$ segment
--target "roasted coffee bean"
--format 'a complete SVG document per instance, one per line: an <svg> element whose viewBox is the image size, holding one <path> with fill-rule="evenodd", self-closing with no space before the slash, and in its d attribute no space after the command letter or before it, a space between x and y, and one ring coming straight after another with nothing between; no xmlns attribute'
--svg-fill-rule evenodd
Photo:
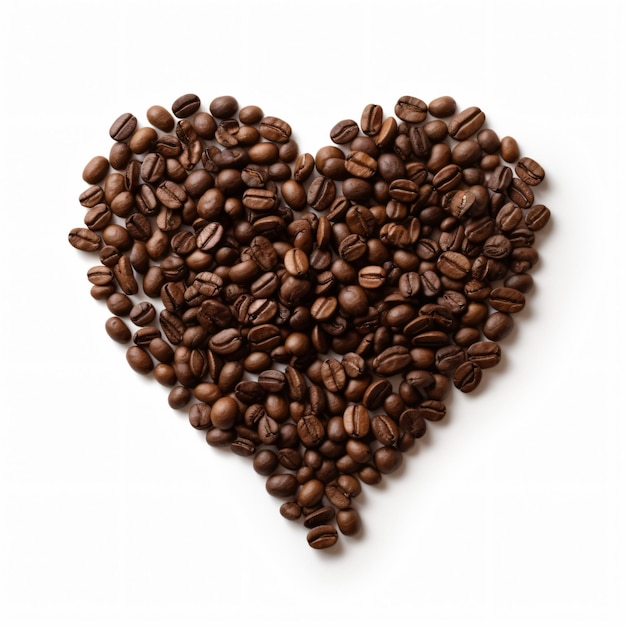
<svg viewBox="0 0 626 626"><path fill-rule="evenodd" d="M465 393L471 392L480 384L482 377L482 371L479 365L475 362L467 360L456 368L453 375L453 381L455 386L461 391Z"/></svg>
<svg viewBox="0 0 626 626"><path fill-rule="evenodd" d="M509 163L513 163L519 159L520 155L519 147L517 142L514 138L509 136L502 137L500 144L500 152L504 160Z"/></svg>
<svg viewBox="0 0 626 626"><path fill-rule="evenodd" d="M359 133L359 128L357 123L354 120L348 119L339 122L331 129L330 134L331 141L337 144L346 144L351 142Z"/></svg>
<svg viewBox="0 0 626 626"><path fill-rule="evenodd" d="M361 116L360 123L361 129L366 136L374 136L381 130L383 119L383 111L381 106L376 104L368 104L364 109Z"/></svg>
<svg viewBox="0 0 626 626"><path fill-rule="evenodd" d="M402 463L402 452L396 448L389 446L383 446L375 450L373 457L373 461L376 468L381 474L390 474L398 470Z"/></svg>
<svg viewBox="0 0 626 626"><path fill-rule="evenodd" d="M112 139L116 141L123 141L129 138L135 130L137 126L137 118L133 115L129 113L124 113L117 118L110 127L109 133Z"/></svg>
<svg viewBox="0 0 626 626"><path fill-rule="evenodd" d="M301 277L305 276L309 270L309 260L307 254L302 250L298 248L291 248L286 253L283 261L285 269L291 276Z"/></svg>
<svg viewBox="0 0 626 626"><path fill-rule="evenodd" d="M522 180L518 178L514 178L511 183L507 193L510 199L522 208L526 209L531 207L534 201L534 193L531 187Z"/></svg>
<svg viewBox="0 0 626 626"><path fill-rule="evenodd" d="M358 511L353 508L348 508L337 511L336 520L339 531L344 535L349 536L355 535L359 532L361 525L360 517Z"/></svg>
<svg viewBox="0 0 626 626"><path fill-rule="evenodd" d="M151 125L166 133L170 132L174 127L175 121L171 114L163 107L159 105L152 105L147 111L146 116Z"/></svg>
<svg viewBox="0 0 626 626"><path fill-rule="evenodd" d="M347 378L345 370L342 364L336 359L332 358L324 361L321 367L321 377L325 388L332 392L337 392L342 390L346 386Z"/></svg>
<svg viewBox="0 0 626 626"><path fill-rule="evenodd" d="M515 172L522 181L529 185L534 186L540 184L543 180L545 176L545 171L537 162L532 159L527 157L522 157L515 167Z"/></svg>
<svg viewBox="0 0 626 626"><path fill-rule="evenodd" d="M173 103L171 108L174 115L179 118L187 118L194 114L200 107L201 102L199 97L194 94L184 94L176 99Z"/></svg>
<svg viewBox="0 0 626 626"><path fill-rule="evenodd" d="M79 250L87 252L94 252L98 251L101 245L101 239L98 234L87 228L73 228L68 235L68 240L72 246Z"/></svg>
<svg viewBox="0 0 626 626"><path fill-rule="evenodd" d="M458 187L462 179L462 172L460 167L455 164L449 164L437 172L433 178L433 185L438 192L444 193Z"/></svg>
<svg viewBox="0 0 626 626"><path fill-rule="evenodd" d="M93 185L103 180L109 169L109 161L106 157L100 156L95 156L85 166L83 170L82 177L85 182Z"/></svg>
<svg viewBox="0 0 626 626"><path fill-rule="evenodd" d="M465 109L453 116L448 125L449 134L454 139L458 141L466 140L479 130L485 122L485 114L477 107L473 106Z"/></svg>
<svg viewBox="0 0 626 626"><path fill-rule="evenodd" d="M136 372L145 375L149 374L153 369L153 362L148 352L143 348L134 344L133 346L129 347L126 353L126 358L129 365Z"/></svg>
<svg viewBox="0 0 626 626"><path fill-rule="evenodd" d="M428 111L428 107L425 102L418 98L410 96L404 96L399 98L394 108L394 112L399 119L405 122L416 124L423 122L426 119Z"/></svg>
<svg viewBox="0 0 626 626"><path fill-rule="evenodd" d="M484 334L486 338L496 342L500 341L510 334L514 325L514 321L510 314L504 312L496 311L490 315L485 321L482 328Z"/></svg>
<svg viewBox="0 0 626 626"><path fill-rule="evenodd" d="M544 204L537 204L529 209L524 218L526 226L532 231L536 231L545 227L550 219L550 211Z"/></svg>
<svg viewBox="0 0 626 626"><path fill-rule="evenodd" d="M312 414L304 415L297 423L297 432L303 445L307 448L314 448L320 445L323 440L325 432L324 426L318 417Z"/></svg>
<svg viewBox="0 0 626 626"><path fill-rule="evenodd" d="M431 101L428 105L428 111L435 117L440 118L449 117L455 113L457 104L453 97L448 96L441 96Z"/></svg>
<svg viewBox="0 0 626 626"><path fill-rule="evenodd" d="M280 473L269 476L266 482L266 488L269 494L276 497L285 498L289 498L295 496L298 490L299 486L295 476L289 473Z"/></svg>
<svg viewBox="0 0 626 626"><path fill-rule="evenodd" d="M496 310L505 313L516 313L523 309L525 305L525 298L523 293L511 287L497 287L492 290L489 296L489 304Z"/></svg>
<svg viewBox="0 0 626 626"><path fill-rule="evenodd" d="M399 441L400 433L398 426L394 420L386 415L382 414L373 417L371 423L372 431L375 437L382 445L393 446Z"/></svg>
<svg viewBox="0 0 626 626"><path fill-rule="evenodd" d="M108 335L115 341L119 343L128 343L132 337L130 330L124 321L119 317L115 316L108 319L105 324L105 328Z"/></svg>
<svg viewBox="0 0 626 626"><path fill-rule="evenodd" d="M494 367L501 361L501 350L499 344L486 340L475 343L468 348L467 351L468 360L477 364L483 369Z"/></svg>
<svg viewBox="0 0 626 626"><path fill-rule="evenodd" d="M337 530L332 526L327 524L324 524L313 527L307 534L307 541L310 546L315 549L326 549L331 547L336 544L338 537Z"/></svg>

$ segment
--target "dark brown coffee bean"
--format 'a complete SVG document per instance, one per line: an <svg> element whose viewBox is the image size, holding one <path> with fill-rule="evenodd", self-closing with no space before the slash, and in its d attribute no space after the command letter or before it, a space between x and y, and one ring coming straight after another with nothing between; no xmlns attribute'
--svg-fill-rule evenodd
<svg viewBox="0 0 626 626"><path fill-rule="evenodd" d="M82 175L83 180L88 183L94 185L104 179L109 169L109 160L103 156L95 156L84 167Z"/></svg>
<svg viewBox="0 0 626 626"><path fill-rule="evenodd" d="M336 359L332 358L324 361L321 367L321 376L325 388L332 392L339 392L346 386L347 378L345 370L342 364Z"/></svg>
<svg viewBox="0 0 626 626"><path fill-rule="evenodd" d="M228 355L237 352L242 346L244 341L239 331L234 328L227 328L220 331L211 337L209 341L209 346L216 354L223 355Z"/></svg>
<svg viewBox="0 0 626 626"><path fill-rule="evenodd" d="M431 101L428 105L428 110L434 117L441 118L448 117L454 114L456 110L456 101L451 96L441 96Z"/></svg>
<svg viewBox="0 0 626 626"><path fill-rule="evenodd" d="M130 330L126 324L121 318L115 316L108 319L105 324L105 329L108 335L115 341L121 343L128 343L131 338L131 334Z"/></svg>
<svg viewBox="0 0 626 626"><path fill-rule="evenodd" d="M278 461L276 453L269 449L265 448L258 451L255 455L253 462L253 469L259 474L265 476L269 476L274 473L278 466Z"/></svg>
<svg viewBox="0 0 626 626"><path fill-rule="evenodd" d="M368 104L363 110L360 122L361 129L366 136L373 136L380 132L383 120L383 111L381 106L376 104Z"/></svg>
<svg viewBox="0 0 626 626"><path fill-rule="evenodd" d="M518 144L514 137L506 136L501 139L500 145L500 152L504 160L509 163L513 163L517 161L520 157L520 153Z"/></svg>
<svg viewBox="0 0 626 626"><path fill-rule="evenodd" d="M198 249L207 252L212 250L218 246L224 234L224 228L222 224L218 222L208 222L196 236L196 245Z"/></svg>
<svg viewBox="0 0 626 626"><path fill-rule="evenodd" d="M515 172L522 181L529 185L534 186L539 184L544 180L545 174L543 167L529 157L522 157L515 167Z"/></svg>
<svg viewBox="0 0 626 626"><path fill-rule="evenodd" d="M389 446L382 446L376 450L373 457L373 461L376 468L382 474L389 474L398 470L402 463L403 457L402 453L396 448Z"/></svg>
<svg viewBox="0 0 626 626"><path fill-rule="evenodd" d="M418 408L418 414L424 419L430 421L440 421L446 416L446 407L441 401L433 400L426 400L420 404Z"/></svg>
<svg viewBox="0 0 626 626"><path fill-rule="evenodd" d="M469 259L461 253L452 251L448 251L442 253L437 262L437 268L442 275L455 280L463 280L469 273L471 269L471 263Z"/></svg>
<svg viewBox="0 0 626 626"><path fill-rule="evenodd" d="M291 126L286 122L279 118L271 116L266 116L261 121L259 127L259 131L262 137L270 141L273 141L279 143L285 143L290 139L292 132Z"/></svg>
<svg viewBox="0 0 626 626"><path fill-rule="evenodd" d="M386 379L382 378L374 381L368 386L363 395L362 402L365 407L370 410L374 410L380 408L392 390L391 383Z"/></svg>
<svg viewBox="0 0 626 626"><path fill-rule="evenodd" d="M448 125L449 134L454 140L461 141L468 139L481 128L485 121L485 114L477 107L473 106L465 109L453 116Z"/></svg>
<svg viewBox="0 0 626 626"><path fill-rule="evenodd" d="M176 99L173 103L171 108L174 115L179 118L185 118L189 117L199 110L201 102L199 97L194 94L184 94Z"/></svg>
<svg viewBox="0 0 626 626"><path fill-rule="evenodd" d="M550 219L551 214L549 209L545 205L537 204L531 208L526 214L524 219L527 227L532 231L536 231L545 227Z"/></svg>
<svg viewBox="0 0 626 626"><path fill-rule="evenodd" d="M359 129L358 124L353 120L347 119L339 122L331 129L330 134L331 141L337 144L346 144L351 142L359 133Z"/></svg>
<svg viewBox="0 0 626 626"><path fill-rule="evenodd" d="M307 194L307 203L313 208L318 211L322 211L327 210L335 199L336 193L335 182L326 176L319 176L314 178L309 187Z"/></svg>
<svg viewBox="0 0 626 626"><path fill-rule="evenodd" d="M270 211L275 208L277 201L276 193L270 189L248 189L244 192L243 199L243 203L245 207L253 211L262 212Z"/></svg>
<svg viewBox="0 0 626 626"><path fill-rule="evenodd" d="M524 294L516 289L509 287L497 287L492 290L489 296L489 304L495 309L504 313L516 313L523 309L525 305L525 299Z"/></svg>
<svg viewBox="0 0 626 626"><path fill-rule="evenodd" d="M501 350L499 345L492 341L480 341L470 346L467 350L468 360L477 364L483 369L494 367L501 361Z"/></svg>
<svg viewBox="0 0 626 626"><path fill-rule="evenodd" d="M398 426L394 420L385 414L373 416L371 423L372 432L377 440L382 444L388 446L394 446L399 441L400 433Z"/></svg>
<svg viewBox="0 0 626 626"><path fill-rule="evenodd" d="M486 338L496 342L500 341L510 334L513 328L514 322L510 314L497 311L490 315L484 323L482 330Z"/></svg>
<svg viewBox="0 0 626 626"><path fill-rule="evenodd" d="M357 534L360 530L361 524L360 516L356 510L352 508L346 508L348 509L338 510L336 517L337 525L339 530L343 535L350 536Z"/></svg>
<svg viewBox="0 0 626 626"><path fill-rule="evenodd" d="M293 474L285 473L280 473L269 476L266 482L266 489L270 495L282 498L289 498L295 496L298 490L299 486L295 476Z"/></svg>
<svg viewBox="0 0 626 626"><path fill-rule="evenodd" d="M351 151L346 155L345 170L353 176L361 178L370 178L375 174L377 167L377 161L366 153L361 151Z"/></svg>
<svg viewBox="0 0 626 626"><path fill-rule="evenodd" d="M315 527L310 530L307 535L307 541L310 546L315 549L326 549L331 547L336 544L338 537L337 530L332 526L327 524L323 524Z"/></svg>
<svg viewBox="0 0 626 626"><path fill-rule="evenodd" d="M531 187L521 179L517 178L513 178L507 193L510 199L519 206L524 209L530 208L534 201L534 193Z"/></svg>
<svg viewBox="0 0 626 626"><path fill-rule="evenodd" d="M353 352L345 353L341 362L341 363L347 376L351 378L356 378L362 376L366 371L366 364L363 357Z"/></svg>
<svg viewBox="0 0 626 626"><path fill-rule="evenodd" d="M238 108L238 101L232 96L227 95L214 98L209 104L209 112L216 117L224 119L233 117L236 113Z"/></svg>
<svg viewBox="0 0 626 626"><path fill-rule="evenodd" d="M461 391L465 393L471 392L480 384L482 377L482 371L479 365L472 361L466 361L457 367L453 375L453 381L455 386Z"/></svg>
<svg viewBox="0 0 626 626"><path fill-rule="evenodd" d="M491 259L504 259L510 255L512 247L510 240L506 237L502 235L494 235L487 238L484 243L482 251L483 255Z"/></svg>
<svg viewBox="0 0 626 626"><path fill-rule="evenodd" d="M297 429L298 435L303 445L307 448L314 448L318 446L322 443L325 433L324 425L317 416L311 414L309 415L304 415L297 423Z"/></svg>
<svg viewBox="0 0 626 626"><path fill-rule="evenodd" d="M129 314L131 321L138 326L145 326L151 324L156 316L156 309L152 303L145 301L144 302L140 302L133 306Z"/></svg>
<svg viewBox="0 0 626 626"><path fill-rule="evenodd" d="M500 193L507 191L513 179L513 173L510 167L503 165L496 167L489 177L488 188L494 192Z"/></svg>
<svg viewBox="0 0 626 626"><path fill-rule="evenodd" d="M135 130L137 126L137 118L133 115L129 113L124 113L117 118L110 127L109 133L112 139L116 141L123 141L129 138Z"/></svg>
<svg viewBox="0 0 626 626"><path fill-rule="evenodd" d="M149 374L153 369L153 362L148 352L143 348L134 344L133 346L129 347L126 353L126 358L129 365L136 372L145 375Z"/></svg>
<svg viewBox="0 0 626 626"><path fill-rule="evenodd" d="M170 132L174 128L175 120L167 109L159 105L152 105L147 111L146 115L149 122L158 129L166 133Z"/></svg>
<svg viewBox="0 0 626 626"><path fill-rule="evenodd" d="M444 167L434 175L433 180L433 185L439 193L444 193L458 187L462 179L461 168L455 164L451 164Z"/></svg>
<svg viewBox="0 0 626 626"><path fill-rule="evenodd" d="M411 364L411 358L408 349L404 346L393 346L384 350L374 359L373 364L374 371L381 376L390 376L398 373Z"/></svg>
<svg viewBox="0 0 626 626"><path fill-rule="evenodd" d="M417 408L406 408L399 416L398 421L400 428L404 433L409 433L414 439L421 438L426 433L427 425L424 417Z"/></svg>
<svg viewBox="0 0 626 626"><path fill-rule="evenodd" d="M367 436L370 430L370 419L368 410L361 404L354 404L347 407L343 414L343 422L346 433L351 437L358 439Z"/></svg>
<svg viewBox="0 0 626 626"><path fill-rule="evenodd" d="M284 256L284 261L283 261L285 269L291 276L304 277L309 271L309 260L307 254L302 250L298 248L290 248Z"/></svg>
<svg viewBox="0 0 626 626"><path fill-rule="evenodd" d="M362 288L370 290L375 290L385 285L386 271L381 266L369 265L360 269L358 273L358 283Z"/></svg>
<svg viewBox="0 0 626 626"><path fill-rule="evenodd" d="M73 228L68 235L68 240L72 246L79 250L87 252L96 252L100 247L102 242L101 241L100 235L86 228Z"/></svg>
<svg viewBox="0 0 626 626"><path fill-rule="evenodd" d="M426 119L428 111L428 107L425 102L418 98L410 96L404 96L399 98L394 108L394 112L399 119L408 123L417 124L422 122Z"/></svg>

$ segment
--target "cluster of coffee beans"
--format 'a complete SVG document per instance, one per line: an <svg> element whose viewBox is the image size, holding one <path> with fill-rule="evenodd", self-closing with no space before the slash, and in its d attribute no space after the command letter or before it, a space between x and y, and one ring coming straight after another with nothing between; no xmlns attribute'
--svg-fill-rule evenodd
<svg viewBox="0 0 626 626"><path fill-rule="evenodd" d="M313 154L300 151L288 123L227 96L215 98L204 111L199 96L186 93L169 108L150 106L145 127L129 112L118 117L109 130L113 143L108 157L96 156L84 168L83 179L89 186L78 198L85 209L84 226L72 229L68 239L75 248L98 255L100 261L88 271L92 297L105 302L112 315L105 324L111 338L126 345L129 367L171 388L168 398L171 407L187 410L192 427L206 430L206 441L252 459L254 469L266 478L267 492L283 500L279 511L288 520L303 520L311 547L328 548L343 534L357 534L361 522L353 502L364 484L374 484L399 468L403 456L425 433L428 422L445 418L444 398L453 386L466 393L479 386L484 369L497 365L501 356L499 341L507 336L533 282L529 272L538 259L534 234L550 220L547 206L535 203L534 189L544 178L544 169L531 158L521 157L517 142L485 127L485 114L476 106L459 110L453 97L440 97L429 103L409 96L399 98L390 117L377 104L366 105L359 120L341 120L330 131L330 143Z"/></svg>

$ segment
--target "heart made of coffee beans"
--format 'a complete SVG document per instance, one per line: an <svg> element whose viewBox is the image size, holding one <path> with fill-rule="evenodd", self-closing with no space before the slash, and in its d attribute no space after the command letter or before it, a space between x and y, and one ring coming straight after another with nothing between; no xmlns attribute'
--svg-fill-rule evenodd
<svg viewBox="0 0 626 626"><path fill-rule="evenodd" d="M95 156L81 174L88 187L78 198L85 209L84 226L72 229L68 238L73 247L100 257L87 274L93 298L105 301L111 315L105 329L113 340L126 344L129 367L169 387L169 406L187 410L192 427L206 430L206 442L251 459L255 471L266 477L267 492L283 501L279 511L288 520L303 520L311 548L326 548L360 529L360 517L354 506L364 483L371 486L399 468L405 453L425 434L428 423L445 418L444 396L453 388L469 393L480 384L484 370L500 363L500 341L508 334L533 282L529 272L538 259L534 234L550 220L549 208L535 202L534 187L544 180L544 169L533 159L521 156L517 142L486 127L484 111L474 105L460 110L451 96L438 97L428 104L416 97L400 97L389 117L378 104L367 104L357 120L341 120L330 131L330 142L313 154L300 152L287 121L267 115L257 106L241 107L233 96L216 97L204 111L197 94L184 94L170 108L151 106L144 126L129 112L118 117L109 129L113 143L108 157Z"/></svg>

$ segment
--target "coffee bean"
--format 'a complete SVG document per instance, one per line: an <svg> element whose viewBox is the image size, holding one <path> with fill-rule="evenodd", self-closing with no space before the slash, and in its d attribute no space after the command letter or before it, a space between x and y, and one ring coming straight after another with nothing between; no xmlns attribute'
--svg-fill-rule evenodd
<svg viewBox="0 0 626 626"><path fill-rule="evenodd" d="M485 122L485 114L477 107L473 106L465 109L453 116L448 125L448 130L451 137L458 141L466 140L479 130Z"/></svg>
<svg viewBox="0 0 626 626"><path fill-rule="evenodd" d="M515 167L515 171L519 178L528 185L535 186L539 184L544 180L545 172L539 163L528 157L524 157L520 159Z"/></svg>
<svg viewBox="0 0 626 626"><path fill-rule="evenodd" d="M332 526L327 524L324 524L313 527L307 534L307 541L310 546L315 549L326 549L331 547L336 544L338 537L337 530Z"/></svg>
<svg viewBox="0 0 626 626"><path fill-rule="evenodd" d="M354 120L348 119L339 122L331 129L330 134L331 141L337 144L346 144L351 142L359 133L359 128L357 123Z"/></svg>
<svg viewBox="0 0 626 626"><path fill-rule="evenodd" d="M441 96L431 101L428 105L428 110L433 116L438 118L449 117L455 113L457 104L453 97L448 96Z"/></svg>
<svg viewBox="0 0 626 626"><path fill-rule="evenodd" d="M98 251L101 245L101 239L98 234L86 228L73 228L68 235L68 240L72 246L79 250L87 252L93 252Z"/></svg>
<svg viewBox="0 0 626 626"><path fill-rule="evenodd" d="M298 248L290 248L284 256L284 266L287 272L293 276L301 277L306 275L309 269L309 260L305 252Z"/></svg>
<svg viewBox="0 0 626 626"><path fill-rule="evenodd" d="M129 113L124 113L117 118L110 127L109 131L110 137L116 141L123 141L129 138L135 130L137 126L137 118L133 115Z"/></svg>
<svg viewBox="0 0 626 626"><path fill-rule="evenodd" d="M373 136L380 132L382 125L383 111L381 106L376 104L368 104L364 109L361 116L360 125L364 135Z"/></svg>
<svg viewBox="0 0 626 626"><path fill-rule="evenodd" d="M200 107L201 102L199 97L194 94L184 94L176 99L173 103L171 108L174 115L178 118L187 118L194 114Z"/></svg>
<svg viewBox="0 0 626 626"><path fill-rule="evenodd" d="M171 114L163 107L159 105L152 105L147 111L146 116L151 125L166 133L170 132L174 127L175 121Z"/></svg>
<svg viewBox="0 0 626 626"><path fill-rule="evenodd" d="M509 163L513 163L520 158L520 154L519 147L517 142L514 138L509 136L502 137L500 144L500 152L504 161Z"/></svg>
<svg viewBox="0 0 626 626"><path fill-rule="evenodd" d="M480 384L482 377L482 371L480 367L477 363L467 360L456 368L453 375L453 381L455 386L461 391L465 393L471 392Z"/></svg>
<svg viewBox="0 0 626 626"><path fill-rule="evenodd" d="M410 96L404 96L399 98L395 106L394 111L397 117L401 120L405 122L416 124L423 122L427 118L428 107L425 102L418 98Z"/></svg>
<svg viewBox="0 0 626 626"><path fill-rule="evenodd" d="M510 287L497 287L492 290L489 296L489 303L495 310L507 313L516 313L523 309L525 305L525 298L522 292Z"/></svg>
<svg viewBox="0 0 626 626"><path fill-rule="evenodd" d="M325 432L323 424L317 416L310 414L302 417L297 423L297 432L303 445L308 448L314 448L320 445L322 442Z"/></svg>
<svg viewBox="0 0 626 626"><path fill-rule="evenodd" d="M290 139L292 131L290 125L282 119L271 116L266 116L260 121L259 130L261 136L270 141L274 141L280 143L285 143Z"/></svg>
<svg viewBox="0 0 626 626"><path fill-rule="evenodd" d="M151 357L145 349L134 344L133 346L129 347L126 354L127 361L131 368L138 373L145 375L149 374L153 369L153 363Z"/></svg>
<svg viewBox="0 0 626 626"><path fill-rule="evenodd" d="M527 227L532 231L536 231L545 227L550 219L550 210L545 205L537 204L531 208L526 214L524 219Z"/></svg>

